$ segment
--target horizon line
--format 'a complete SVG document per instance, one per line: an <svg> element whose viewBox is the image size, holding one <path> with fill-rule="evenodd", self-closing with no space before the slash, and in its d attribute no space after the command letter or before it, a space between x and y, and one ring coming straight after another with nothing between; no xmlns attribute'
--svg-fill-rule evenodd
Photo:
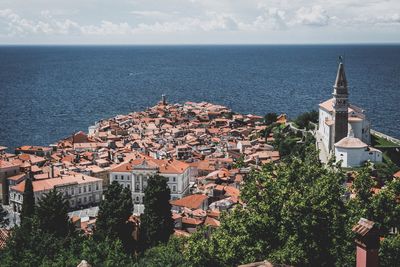
<svg viewBox="0 0 400 267"><path fill-rule="evenodd" d="M1 44L0 42L0 47L11 46L302 46L315 46L319 45L323 46L336 45L400 45L400 42L340 42L336 43L158 43L160 44L152 43L131 43L133 44L125 43L25 43L9 43Z"/></svg>

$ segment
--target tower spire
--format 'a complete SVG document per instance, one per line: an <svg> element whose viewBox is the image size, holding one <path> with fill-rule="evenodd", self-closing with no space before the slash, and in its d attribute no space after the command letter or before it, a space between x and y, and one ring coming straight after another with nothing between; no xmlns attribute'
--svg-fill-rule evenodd
<svg viewBox="0 0 400 267"><path fill-rule="evenodd" d="M345 87L347 90L347 81L345 73L344 66L343 62L340 62L338 68L337 74L334 86L335 89L342 88L344 89Z"/></svg>
<svg viewBox="0 0 400 267"><path fill-rule="evenodd" d="M334 138L331 139L333 143L331 147L333 148L333 144L339 141L344 138L348 136L348 109L349 105L348 96L349 96L348 91L348 85L345 73L344 65L342 61L342 57L339 57L339 62L338 69L335 82L333 88L334 89L333 94L333 106L334 128Z"/></svg>

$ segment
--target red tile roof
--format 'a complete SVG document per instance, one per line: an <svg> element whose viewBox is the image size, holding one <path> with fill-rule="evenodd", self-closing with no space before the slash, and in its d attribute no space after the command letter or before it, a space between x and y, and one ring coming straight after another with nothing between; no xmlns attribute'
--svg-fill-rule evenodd
<svg viewBox="0 0 400 267"><path fill-rule="evenodd" d="M208 197L208 196L200 194L193 194L195 195L190 195L185 197L181 199L175 200L170 201L171 205L175 206L186 207L192 209L197 209L201 208L202 204Z"/></svg>

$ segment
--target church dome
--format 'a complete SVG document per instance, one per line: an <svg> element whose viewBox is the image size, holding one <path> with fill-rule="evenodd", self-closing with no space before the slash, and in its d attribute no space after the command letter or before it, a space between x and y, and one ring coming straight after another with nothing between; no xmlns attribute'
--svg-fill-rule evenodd
<svg viewBox="0 0 400 267"><path fill-rule="evenodd" d="M368 145L360 140L360 139L350 136L348 136L335 143L335 147L344 148L364 148L368 147Z"/></svg>

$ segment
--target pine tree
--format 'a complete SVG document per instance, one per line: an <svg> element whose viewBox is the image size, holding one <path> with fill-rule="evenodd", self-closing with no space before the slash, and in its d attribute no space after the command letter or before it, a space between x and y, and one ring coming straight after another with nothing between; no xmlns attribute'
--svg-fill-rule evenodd
<svg viewBox="0 0 400 267"><path fill-rule="evenodd" d="M96 223L96 237L102 240L109 238L111 239L118 238L122 241L127 252L132 252L134 244L132 236L132 226L128 221L133 211L133 204L131 192L128 188L123 188L115 180L108 188L104 196L105 198L100 204L98 217Z"/></svg>
<svg viewBox="0 0 400 267"><path fill-rule="evenodd" d="M164 176L155 175L148 180L148 185L144 192L145 193L144 200L144 213L141 217L141 240L144 248L155 246L159 243L166 243L173 232L174 226L172 218L170 201L170 190L167 184L167 180Z"/></svg>
<svg viewBox="0 0 400 267"><path fill-rule="evenodd" d="M25 218L30 218L31 220L34 214L35 205L35 201L32 180L28 177L25 182L25 187L23 195L23 201L21 215L21 219L23 222Z"/></svg>
<svg viewBox="0 0 400 267"><path fill-rule="evenodd" d="M68 211L69 207L69 203L61 193L56 191L56 189L52 189L49 193L44 194L44 195L39 202L36 208L37 217L38 223L39 228L43 231L49 233L62 237L67 235L70 229L69 224Z"/></svg>

